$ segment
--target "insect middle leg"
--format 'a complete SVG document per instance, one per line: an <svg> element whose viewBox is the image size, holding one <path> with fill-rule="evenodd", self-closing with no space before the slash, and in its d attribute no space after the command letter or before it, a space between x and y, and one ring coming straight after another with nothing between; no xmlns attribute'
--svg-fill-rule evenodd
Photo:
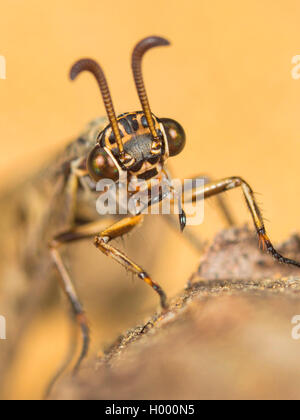
<svg viewBox="0 0 300 420"><path fill-rule="evenodd" d="M234 177L225 178L217 182L212 182L198 189L193 190L192 199L194 201L198 199L205 199L235 188L241 187L248 208L250 212L259 238L259 242L262 246L262 248L266 250L277 260L282 263L300 267L300 263L291 259L285 257L278 253L272 244L266 232L261 212L255 199L254 193L250 186L246 181L239 177L234 176Z"/></svg>

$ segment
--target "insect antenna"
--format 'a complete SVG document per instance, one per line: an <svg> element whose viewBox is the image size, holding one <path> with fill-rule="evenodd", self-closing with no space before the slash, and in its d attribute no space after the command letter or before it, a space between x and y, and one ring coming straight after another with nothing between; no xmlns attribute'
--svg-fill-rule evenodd
<svg viewBox="0 0 300 420"><path fill-rule="evenodd" d="M120 133L112 100L107 82L103 71L99 64L95 61L91 59L81 59L75 63L72 67L70 72L70 76L71 80L75 80L75 79L80 73L84 71L88 71L92 73L96 79L100 89L106 110L107 115L119 149L120 155L124 155L124 148Z"/></svg>
<svg viewBox="0 0 300 420"><path fill-rule="evenodd" d="M155 129L154 124L152 118L151 111L145 87L142 72L142 59L145 52L154 47L159 46L165 46L170 45L169 41L161 37L154 36L150 36L140 41L135 47L132 54L132 62L131 60L133 74L136 87L143 110L153 139L158 139L158 135Z"/></svg>

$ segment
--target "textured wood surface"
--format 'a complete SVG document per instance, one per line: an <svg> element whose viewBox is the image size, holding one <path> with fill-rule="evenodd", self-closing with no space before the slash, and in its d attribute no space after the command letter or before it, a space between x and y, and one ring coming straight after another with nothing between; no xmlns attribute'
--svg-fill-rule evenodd
<svg viewBox="0 0 300 420"><path fill-rule="evenodd" d="M95 399L185 399L243 398L300 399L300 341L292 339L292 318L300 312L300 278L297 270L279 265L257 248L257 241L253 233L244 228L224 231L217 236L202 258L198 272L191 277L192 284L170 302L169 310L164 313L155 314L146 325L141 325L128 331L95 360L84 366L76 379L65 377L53 392L52 398ZM300 257L299 238L295 236L281 245L280 249L295 258Z"/></svg>

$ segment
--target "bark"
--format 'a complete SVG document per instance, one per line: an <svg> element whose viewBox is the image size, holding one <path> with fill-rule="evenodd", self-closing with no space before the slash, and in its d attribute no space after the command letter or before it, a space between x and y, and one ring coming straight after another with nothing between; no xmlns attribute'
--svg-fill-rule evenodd
<svg viewBox="0 0 300 420"><path fill-rule="evenodd" d="M300 341L292 338L292 319L300 313L300 284L299 269L278 264L257 248L257 239L247 228L239 229L234 228L220 233L202 257L198 272L193 275L188 287L172 300L167 311L153 315L149 321L130 330L116 340L107 351L84 366L76 378L66 377L57 386L52 395L54 399L263 399L300 399ZM278 249L293 258L300 259L299 237L294 235Z"/></svg>

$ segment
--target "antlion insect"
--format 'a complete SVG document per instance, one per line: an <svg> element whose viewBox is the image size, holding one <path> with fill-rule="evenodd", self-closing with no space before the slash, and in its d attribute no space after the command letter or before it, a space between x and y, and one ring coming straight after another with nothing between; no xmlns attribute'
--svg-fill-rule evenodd
<svg viewBox="0 0 300 420"><path fill-rule="evenodd" d="M72 162L69 167L68 182L73 199L72 208L74 212L79 186L88 188L97 197L96 184L100 179L109 179L117 183L126 175L128 181L142 179L150 185L150 181L155 179L162 183L163 177L169 177L165 169L167 159L180 153L185 146L185 133L180 124L172 119L158 118L151 112L144 84L141 67L143 55L152 47L169 45L169 41L160 37L152 36L144 39L135 46L132 55L132 69L136 87L142 107L142 111L130 112L116 116L106 79L100 65L90 59L82 59L75 63L71 69L70 76L73 81L82 72L87 71L93 74L97 81L102 95L109 123L97 136L96 144L85 142L85 155ZM141 212L134 215L129 214L112 224L112 220L108 221L102 218L87 224L75 224L72 228L57 235L50 243L51 255L59 273L62 287L70 302L81 330L83 339L81 353L75 367L76 371L88 352L89 344L89 330L84 310L80 302L69 274L58 250L64 244L88 238L94 238L94 244L101 252L110 257L135 274L158 294L162 309L167 307L166 295L161 286L153 281L144 269L111 244L113 240L130 232L139 225L143 218ZM240 177L234 176L215 182L207 181L203 187L191 191L190 201L194 202L198 199L205 199L235 188L240 187L253 220L261 245L279 262L300 267L300 263L284 257L276 251L267 235L261 214L250 186ZM179 217L180 228L184 229L186 220L184 210L180 210ZM224 204L220 201L224 213L228 223L233 223L229 213ZM160 195L157 201L164 201L164 196ZM92 126L91 131L98 129ZM150 200L147 206L152 206Z"/></svg>

